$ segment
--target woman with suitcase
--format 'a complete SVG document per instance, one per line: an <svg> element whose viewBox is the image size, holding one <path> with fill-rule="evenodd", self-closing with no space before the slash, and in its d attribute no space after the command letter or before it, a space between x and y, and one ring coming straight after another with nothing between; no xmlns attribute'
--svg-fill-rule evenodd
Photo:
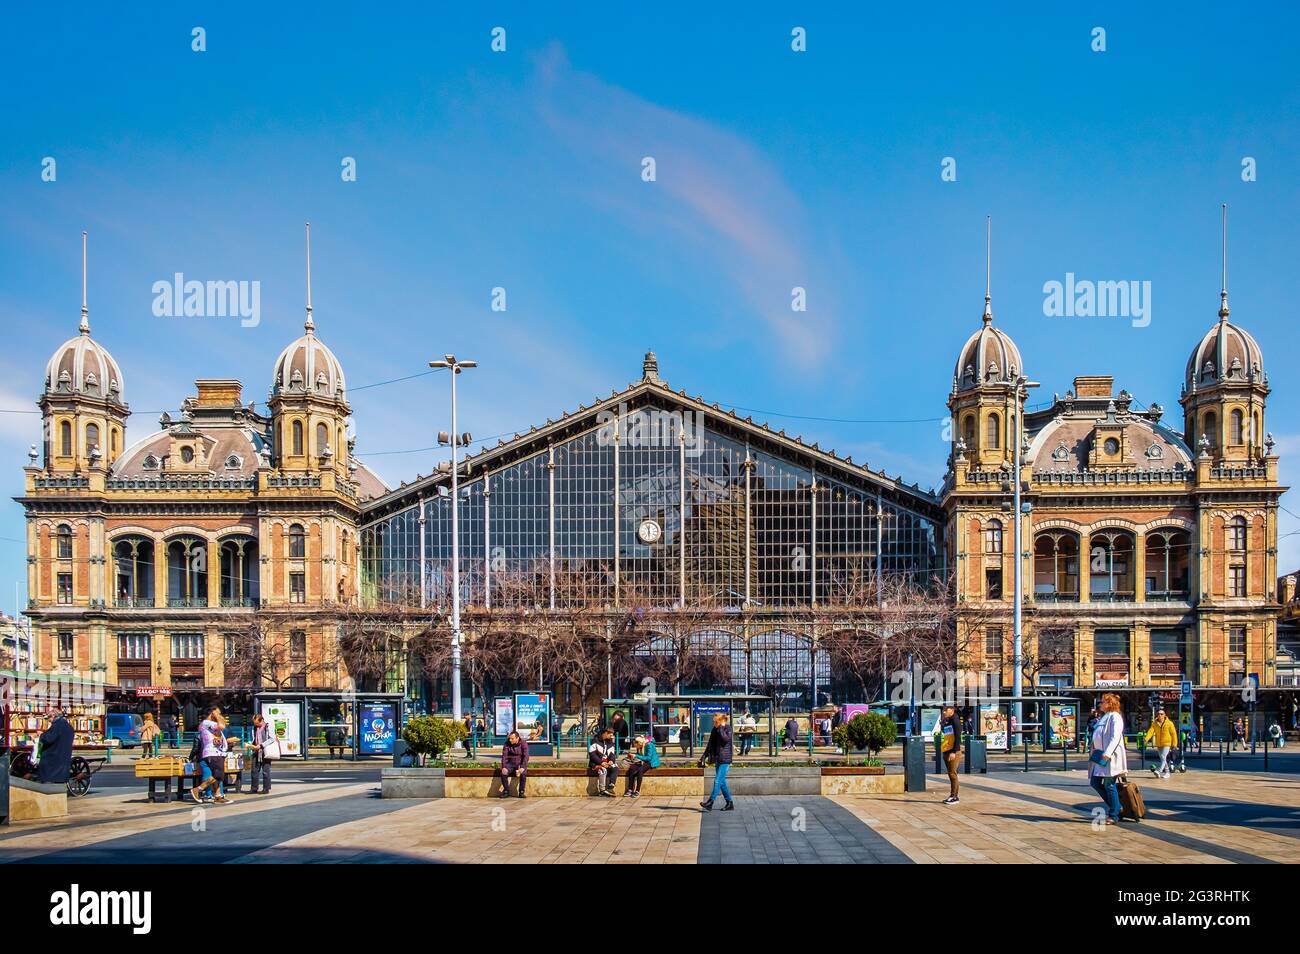
<svg viewBox="0 0 1300 954"><path fill-rule="evenodd" d="M1102 799L1105 806L1107 825L1119 824L1122 810L1117 780L1128 772L1124 736L1124 724L1119 697L1112 692L1102 696L1100 707L1102 714L1092 734L1089 773L1090 784Z"/></svg>

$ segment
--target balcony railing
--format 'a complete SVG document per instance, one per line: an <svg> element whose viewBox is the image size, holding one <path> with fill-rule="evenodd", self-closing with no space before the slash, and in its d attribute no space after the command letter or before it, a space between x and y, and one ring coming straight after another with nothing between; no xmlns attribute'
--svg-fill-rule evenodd
<svg viewBox="0 0 1300 954"><path fill-rule="evenodd" d="M1146 592L1145 599L1150 602L1177 602L1186 601L1189 596L1189 591L1185 589L1179 589L1175 590L1149 590Z"/></svg>
<svg viewBox="0 0 1300 954"><path fill-rule="evenodd" d="M1100 592L1094 591L1090 593L1090 601L1095 602L1133 602L1135 599L1135 592L1131 590L1110 590Z"/></svg>
<svg viewBox="0 0 1300 954"><path fill-rule="evenodd" d="M147 597L141 596L117 596L114 601L115 608L152 608L155 602L152 596Z"/></svg>
<svg viewBox="0 0 1300 954"><path fill-rule="evenodd" d="M1079 596L1077 591L1071 592L1059 591L1036 592L1034 596L1035 601L1045 603L1072 602L1078 602Z"/></svg>
<svg viewBox="0 0 1300 954"><path fill-rule="evenodd" d="M205 608L209 605L206 597L169 597L167 601L168 608Z"/></svg>
<svg viewBox="0 0 1300 954"><path fill-rule="evenodd" d="M233 597L227 596L220 597L219 605L224 608L237 607L252 607L256 606L258 601L254 598L250 596L237 596Z"/></svg>

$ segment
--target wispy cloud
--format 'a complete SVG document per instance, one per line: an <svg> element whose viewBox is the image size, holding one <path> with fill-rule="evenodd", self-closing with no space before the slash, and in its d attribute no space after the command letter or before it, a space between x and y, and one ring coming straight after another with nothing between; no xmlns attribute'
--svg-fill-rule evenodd
<svg viewBox="0 0 1300 954"><path fill-rule="evenodd" d="M536 105L539 116L573 165L571 177L589 199L620 218L627 227L640 233L668 233L686 258L713 267L747 314L759 317L787 356L806 367L824 358L835 320L835 298L824 270L805 206L774 164L744 138L710 123L663 107L571 67L561 50L552 47L538 64ZM809 304L806 313L791 309L792 288L807 288ZM642 159L654 158L657 178L652 185L641 180Z"/></svg>

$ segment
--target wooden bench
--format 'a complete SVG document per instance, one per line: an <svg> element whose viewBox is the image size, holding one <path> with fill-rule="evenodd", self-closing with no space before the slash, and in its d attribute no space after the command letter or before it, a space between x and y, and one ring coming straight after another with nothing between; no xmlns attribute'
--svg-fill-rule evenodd
<svg viewBox="0 0 1300 954"><path fill-rule="evenodd" d="M167 802L173 800L172 789L174 780L176 784L175 801L183 800L186 780L190 782L190 789L194 788L201 776L201 770L193 763L178 757L139 758L135 763L135 777L149 779L148 798L150 802ZM242 776L243 758L241 754L237 760L238 769L230 770L228 759L223 781L227 790L240 791ZM157 790L160 780L164 785L162 793Z"/></svg>

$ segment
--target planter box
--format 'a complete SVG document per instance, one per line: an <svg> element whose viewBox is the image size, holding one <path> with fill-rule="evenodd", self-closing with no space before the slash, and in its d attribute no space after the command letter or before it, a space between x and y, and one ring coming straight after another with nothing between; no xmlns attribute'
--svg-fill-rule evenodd
<svg viewBox="0 0 1300 954"><path fill-rule="evenodd" d="M529 797L592 797L596 795L596 779L583 768L536 768L528 771L527 793ZM671 796L684 795L699 797L702 792L703 769L663 767L651 771L643 777L641 791L645 796ZM446 769L445 798L485 798L499 795L501 781L497 770L489 768L457 769ZM511 782L511 793L517 792L517 779ZM620 783L617 790L621 798L623 787Z"/></svg>
<svg viewBox="0 0 1300 954"><path fill-rule="evenodd" d="M821 795L869 795L900 794L904 793L904 775L886 775L883 766L823 767L821 782Z"/></svg>
<svg viewBox="0 0 1300 954"><path fill-rule="evenodd" d="M886 775L883 767L820 767L816 766L734 767L728 772L728 785L736 797L773 796L902 794L903 775ZM385 768L381 770L381 795L385 798L488 798L500 794L500 776L495 768ZM715 773L712 768L664 767L650 771L642 780L642 794L650 796L702 798L712 790ZM583 768L541 767L528 771L528 797L595 797L595 778ZM620 798L624 787L620 779L617 789ZM511 792L517 792L517 780L511 784Z"/></svg>
<svg viewBox="0 0 1300 954"><path fill-rule="evenodd" d="M381 798L440 798L445 796L445 770L440 768L407 767L409 768L385 768L381 770Z"/></svg>
<svg viewBox="0 0 1300 954"><path fill-rule="evenodd" d="M733 764L727 775L728 787L736 797L763 796L796 796L821 794L821 768L817 766L782 766L746 767ZM706 775L704 795L712 791L715 775L714 769L709 768Z"/></svg>

